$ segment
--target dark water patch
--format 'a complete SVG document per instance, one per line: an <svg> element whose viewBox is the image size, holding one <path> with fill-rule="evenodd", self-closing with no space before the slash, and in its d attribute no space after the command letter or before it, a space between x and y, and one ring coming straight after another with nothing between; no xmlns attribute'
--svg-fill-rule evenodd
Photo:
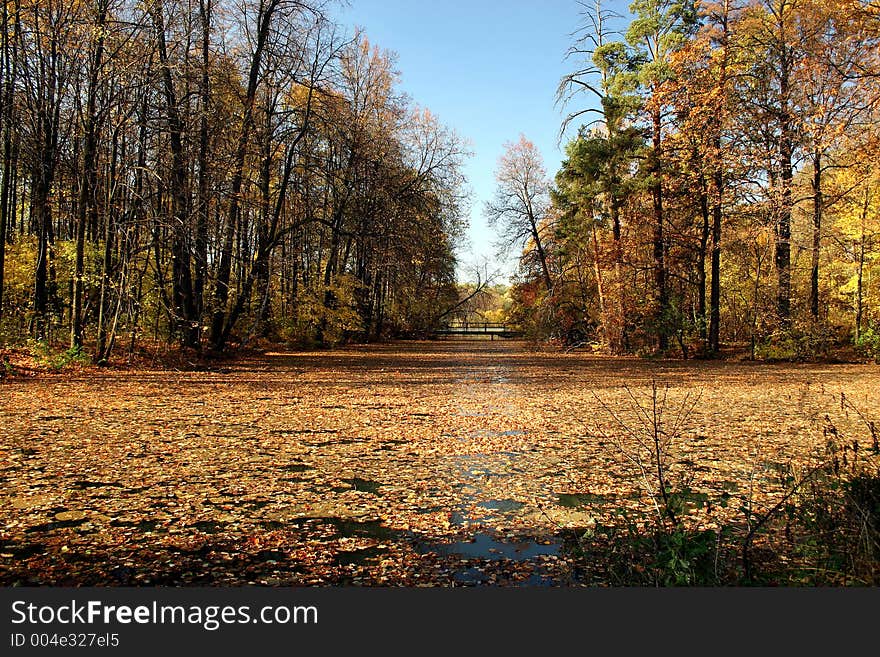
<svg viewBox="0 0 880 657"><path fill-rule="evenodd" d="M378 521L369 520L363 521L337 517L325 517L321 518L297 518L290 522L295 525L313 524L322 525L330 525L338 536L345 538L370 538L385 541L393 539L395 535L395 531Z"/></svg>
<svg viewBox="0 0 880 657"><path fill-rule="evenodd" d="M122 521L114 518L109 524L114 527L125 528L131 528L144 533L152 533L156 532L160 525L159 521L154 520ZM158 530L164 533L164 529Z"/></svg>
<svg viewBox="0 0 880 657"><path fill-rule="evenodd" d="M90 518L81 518L79 519L53 521L29 527L25 529L25 533L50 532L58 529L73 528L82 525L88 522Z"/></svg>
<svg viewBox="0 0 880 657"><path fill-rule="evenodd" d="M278 481L289 483L311 483L312 481L311 479L299 477L286 477L278 479Z"/></svg>
<svg viewBox="0 0 880 657"><path fill-rule="evenodd" d="M467 437L473 439L484 438L507 437L513 437L526 435L528 432L524 430L511 430L501 431L482 429L470 432Z"/></svg>
<svg viewBox="0 0 880 657"><path fill-rule="evenodd" d="M381 446L378 450L385 451L390 451L396 449L400 445L409 444L410 441L403 439L395 439L389 440L382 441Z"/></svg>
<svg viewBox="0 0 880 657"><path fill-rule="evenodd" d="M360 477L354 477L350 479L343 479L342 481L350 485L351 489L343 489L340 491L334 488L333 490L337 492L341 492L352 489L356 491L370 493L378 496L382 496L378 489L383 485L381 483L373 480L358 478Z"/></svg>
<svg viewBox="0 0 880 657"><path fill-rule="evenodd" d="M593 504L603 504L609 502L610 496L601 494L589 493L557 493L557 505L569 508L576 508L586 506Z"/></svg>
<svg viewBox="0 0 880 657"><path fill-rule="evenodd" d="M510 471L506 472L494 471L479 465L479 463L473 462L470 464L465 464L460 467L460 473L471 479L477 480L481 479L502 478L508 478L513 476L517 472L522 472L522 470L515 468L510 468Z"/></svg>
<svg viewBox="0 0 880 657"><path fill-rule="evenodd" d="M556 542L542 544L530 539L524 539L509 542L498 540L488 533L481 532L474 535L473 540L450 543L422 543L416 545L416 549L423 553L432 552L442 556L454 556L490 560L497 560L506 559L516 561L525 561L544 555L557 555L561 548L561 544Z"/></svg>
<svg viewBox="0 0 880 657"><path fill-rule="evenodd" d="M293 463L288 465L280 466L278 469L294 473L301 473L310 470L314 469L314 467L303 463Z"/></svg>
<svg viewBox="0 0 880 657"><path fill-rule="evenodd" d="M374 561L388 552L386 547L373 546L354 550L342 551L336 554L334 558L334 562L339 565L354 565L358 566L362 565L366 565Z"/></svg>
<svg viewBox="0 0 880 657"><path fill-rule="evenodd" d="M263 562L278 562L287 560L287 556L283 551L277 550L268 550L262 550L256 553L253 558L254 561Z"/></svg>
<svg viewBox="0 0 880 657"><path fill-rule="evenodd" d="M528 578L519 583L521 586L530 587L549 587L557 585L558 582L553 578L541 572L536 572L531 574Z"/></svg>
<svg viewBox="0 0 880 657"><path fill-rule="evenodd" d="M12 544L0 544L0 553L7 554L11 554L11 558L15 560L24 560L40 554L44 553L45 549L45 545L41 543L30 543L22 545Z"/></svg>
<svg viewBox="0 0 880 657"><path fill-rule="evenodd" d="M474 586L486 584L490 582L490 577L483 571L476 567L471 566L457 571L455 571L452 577L454 582L466 585Z"/></svg>
<svg viewBox="0 0 880 657"><path fill-rule="evenodd" d="M308 428L310 429L274 429L269 432L275 434L287 435L290 434L336 434L340 431L336 429L322 429L320 428L314 429Z"/></svg>
<svg viewBox="0 0 880 657"><path fill-rule="evenodd" d="M206 520L208 521L201 521L188 525L189 528L192 528L207 534L215 534L223 532L229 523Z"/></svg>
<svg viewBox="0 0 880 657"><path fill-rule="evenodd" d="M448 507L440 505L435 506L425 507L417 508L419 509L414 509L414 512L420 515L424 515L434 513L436 513L444 510Z"/></svg>
<svg viewBox="0 0 880 657"><path fill-rule="evenodd" d="M344 439L305 443L310 446L315 447L321 447L345 445L370 442L370 438L346 438Z"/></svg>
<svg viewBox="0 0 880 657"><path fill-rule="evenodd" d="M490 500L478 503L477 506L488 510L504 512L516 511L522 508L525 504L512 499L502 499L498 500Z"/></svg>
<svg viewBox="0 0 880 657"><path fill-rule="evenodd" d="M691 459L682 459L677 463L695 472L708 472L713 471L711 467L698 463Z"/></svg>
<svg viewBox="0 0 880 657"><path fill-rule="evenodd" d="M453 582L467 586L473 586L496 585L500 583L517 587L550 587L559 584L554 578L539 568L524 579L508 580L508 575L496 573L488 573L475 566L470 566L453 572Z"/></svg>

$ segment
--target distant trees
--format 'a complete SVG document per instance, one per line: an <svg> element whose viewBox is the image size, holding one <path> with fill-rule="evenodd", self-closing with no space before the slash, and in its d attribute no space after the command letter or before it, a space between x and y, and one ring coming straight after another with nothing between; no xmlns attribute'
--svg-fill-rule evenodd
<svg viewBox="0 0 880 657"><path fill-rule="evenodd" d="M547 257L552 270L562 272L556 307L570 309L556 316L560 330L572 316L589 316L595 339L613 352L651 348L666 352L674 338L681 353L718 353L723 342L739 342L770 355L800 355L821 350L846 338L862 345L880 321L880 307L865 300L876 295L876 280L864 274L880 256L873 238L872 183L878 165L871 155L880 135L878 14L871 4L852 0L819 3L812 0L721 0L696 4L641 0L632 4L628 21L597 4L584 7L585 25L569 54L576 59L573 73L561 80L559 99L571 106L566 121L589 119L566 149L566 159L556 177L551 212L560 216ZM584 107L582 90L593 99Z"/></svg>
<svg viewBox="0 0 880 657"><path fill-rule="evenodd" d="M123 334L130 350L142 336L175 341L188 348L223 350L229 343L263 335L296 341L334 342L349 336L368 338L429 328L443 302L456 299L453 247L463 228L460 166L467 152L459 138L400 94L391 56L371 46L364 36L343 37L322 2L179 0L92 0L82 3L15 0L3 6L0 108L0 337L56 339L66 330L72 348L90 350L98 361L106 360Z"/></svg>

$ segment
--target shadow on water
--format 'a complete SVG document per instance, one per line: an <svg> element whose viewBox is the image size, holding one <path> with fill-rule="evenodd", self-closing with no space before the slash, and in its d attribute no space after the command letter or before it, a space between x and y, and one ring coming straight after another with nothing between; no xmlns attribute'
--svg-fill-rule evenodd
<svg viewBox="0 0 880 657"><path fill-rule="evenodd" d="M374 562L381 557L388 553L388 548L381 546L372 546L353 550L343 551L336 554L334 561L337 565L348 566L364 566Z"/></svg>
<svg viewBox="0 0 880 657"><path fill-rule="evenodd" d="M465 585L483 585L502 584L517 586L551 586L569 584L568 577L564 578L549 568L563 552L563 543L554 536L544 543L532 538L521 537L508 540L500 540L487 532L477 532L471 539L446 543L441 542L415 541L413 547L419 554L434 554L449 561L452 571L451 575L454 582Z"/></svg>
<svg viewBox="0 0 880 657"><path fill-rule="evenodd" d="M527 561L543 555L558 555L561 548L561 543L540 544L532 540L521 539L508 542L498 540L488 533L480 532L474 535L473 540L450 543L420 543L417 547L418 551L425 552L432 552L444 556L458 556L471 559Z"/></svg>
<svg viewBox="0 0 880 657"><path fill-rule="evenodd" d="M308 517L296 518L290 522L294 525L330 525L337 535L344 538L369 538L384 541L399 539L401 533L386 526L379 520L356 520L348 518L330 516L328 517Z"/></svg>
<svg viewBox="0 0 880 657"><path fill-rule="evenodd" d="M478 503L477 506L491 511L509 512L518 510L522 508L524 504L515 500L509 499L502 499L500 500L490 500Z"/></svg>
<svg viewBox="0 0 880 657"><path fill-rule="evenodd" d="M365 479L358 477L340 480L348 485L348 487L335 487L331 489L334 492L340 493L352 490L369 493L377 496L381 496L379 490L382 485L381 483L373 480Z"/></svg>
<svg viewBox="0 0 880 657"><path fill-rule="evenodd" d="M323 584L369 583L379 562L404 552L423 556L417 561L439 576L433 582L467 586L562 586L576 583L565 564L570 545L561 537L497 535L484 528L443 539L387 526L380 520L328 516L324 517L301 517L273 524L272 529L281 529L299 538L296 544L326 545L331 551L329 564L342 570L318 570ZM37 584L136 585L149 583L172 585L241 582L242 578L271 585L310 581L313 566L291 553L291 542L253 551L252 546L231 540L220 523L201 522L192 527L202 533L204 539L191 547L165 546L158 549L154 543L136 540L124 566L110 568L111 559L100 551L62 553L53 545L35 541L0 543L0 551L10 567L0 577L1 582L33 585ZM35 575L28 566L28 559L44 559L53 566L42 575ZM115 522L147 537L154 528L150 523ZM508 500L491 500L489 506L512 508Z"/></svg>
<svg viewBox="0 0 880 657"><path fill-rule="evenodd" d="M604 504L611 498L607 495L588 493L557 493L557 505L568 508L577 508L587 506L594 504Z"/></svg>
<svg viewBox="0 0 880 657"><path fill-rule="evenodd" d="M488 482L515 476L523 471L516 462L523 455L518 452L503 451L494 453L467 454L455 456L449 466L457 472L463 495L457 508L450 512L450 523L460 529L460 539L447 542L416 539L412 541L413 547L419 554L434 554L449 561L454 582L467 585L504 584L522 586L549 586L563 584L558 574L553 572L549 566L555 560L557 564L564 550L563 540L555 535L538 538L498 533L499 521L525 507L525 503L512 498L493 497L485 487ZM524 435L522 430L496 431L477 429L469 437L474 439L505 438Z"/></svg>

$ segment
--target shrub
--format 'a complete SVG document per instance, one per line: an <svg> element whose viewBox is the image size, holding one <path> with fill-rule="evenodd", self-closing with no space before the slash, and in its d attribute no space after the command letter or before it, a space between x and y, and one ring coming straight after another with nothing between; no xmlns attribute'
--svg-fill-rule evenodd
<svg viewBox="0 0 880 657"><path fill-rule="evenodd" d="M803 323L794 323L789 329L774 332L764 341L756 345L755 353L756 357L771 361L788 361L809 360L828 356L832 347L836 346L840 341L837 329L822 323L809 322Z"/></svg>
<svg viewBox="0 0 880 657"><path fill-rule="evenodd" d="M880 328L874 325L869 325L867 328L863 329L859 337L855 343L856 348L860 355L876 362L880 362Z"/></svg>

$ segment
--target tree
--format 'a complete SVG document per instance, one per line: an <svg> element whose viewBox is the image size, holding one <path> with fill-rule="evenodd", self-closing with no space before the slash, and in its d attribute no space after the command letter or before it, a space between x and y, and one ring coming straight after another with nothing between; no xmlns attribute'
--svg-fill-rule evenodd
<svg viewBox="0 0 880 657"><path fill-rule="evenodd" d="M578 70L563 77L557 91L557 102L568 105L584 92L592 94L600 106L575 109L566 116L560 134L578 117L594 114L597 119L587 124L591 129L581 128L577 138L566 147L567 158L556 178L557 192L555 202L563 207L563 218L573 219L579 215L583 221L605 224L604 217L609 220L613 241L612 251L613 267L609 289L610 302L605 304L606 290L599 289L602 331L611 353L622 351L625 342L624 301L622 269L624 255L621 240L621 213L626 197L633 192L630 172L637 152L642 145L641 133L631 122L632 115L638 109L639 101L629 72L632 62L624 43L614 40L610 23L621 18L618 14L602 8L601 0L596 0L594 5L582 12L586 21L581 34L566 56L580 58ZM595 273L598 287L604 277L598 251L598 241L593 233Z"/></svg>
<svg viewBox="0 0 880 657"><path fill-rule="evenodd" d="M548 209L550 184L545 171L541 155L534 144L521 135L518 143L506 143L504 153L499 159L496 175L497 186L494 199L486 203L485 212L490 226L499 228L506 247L527 248L526 257L533 256L537 261L545 288L549 292L553 287L542 233L545 229Z"/></svg>
<svg viewBox="0 0 880 657"><path fill-rule="evenodd" d="M877 93L853 82L867 63L877 60L877 44L871 40L855 14L852 0L840 0L835 2L820 2L806 1L801 5L797 24L798 46L804 53L801 64L795 71L795 88L805 151L811 168L812 222L809 306L813 320L818 321L820 313L820 262L823 233L823 216L829 203L835 202L825 194L824 179L826 171L840 165L834 161L842 138L854 128L858 130L878 101Z"/></svg>
<svg viewBox="0 0 880 657"><path fill-rule="evenodd" d="M18 68L17 48L20 28L20 2L4 2L2 10L2 32L0 44L0 71L2 71L3 84L0 88L0 135L2 135L2 166L0 188L0 322L3 317L6 248L9 234L12 230L14 221L13 184L13 143L16 133L14 125L14 93Z"/></svg>
<svg viewBox="0 0 880 657"><path fill-rule="evenodd" d="M66 98L70 91L71 81L78 66L77 12L80 7L58 0L44 2L32 2L22 7L20 15L22 23L19 35L22 66L20 70L27 125L23 140L31 175L31 216L37 239L37 254L34 279L32 331L37 339L46 339L50 300L55 297L52 262L55 236L53 191L62 151L65 123Z"/></svg>
<svg viewBox="0 0 880 657"><path fill-rule="evenodd" d="M793 79L802 54L795 45L798 0L764 0L749 7L738 28L743 34L743 46L749 58L748 67L739 78L737 92L742 110L740 128L753 144L753 166L760 172L758 181L765 186L769 217L775 229L776 309L779 326L786 329L791 323L792 282L791 259L792 217L794 205L793 185L797 158L800 150Z"/></svg>
<svg viewBox="0 0 880 657"><path fill-rule="evenodd" d="M645 109L648 116L651 146L648 155L647 177L652 197L654 274L657 298L657 323L658 345L662 352L668 347L668 325L671 311L666 266L666 247L664 235L663 146L664 86L671 74L671 57L683 44L695 25L696 16L693 4L690 0L637 0L629 7L635 16L626 33L627 42L636 50L632 57L639 65L633 74L645 94Z"/></svg>
<svg viewBox="0 0 880 657"><path fill-rule="evenodd" d="M669 93L673 107L680 174L692 177L686 184L685 193L692 195L698 205L699 223L696 240L697 310L696 319L707 354L716 354L720 349L722 228L725 220L725 206L730 204L728 185L736 173L731 151L732 81L736 73L736 61L733 53L737 46L731 35L731 26L739 13L730 0L700 4L700 27L676 53L672 60Z"/></svg>
<svg viewBox="0 0 880 657"><path fill-rule="evenodd" d="M75 231L75 263L71 315L71 348L80 349L83 345L83 309L85 262L85 247L87 222L97 211L97 150L99 117L98 112L98 97L104 58L107 22L110 11L110 0L96 0L91 8L92 36L88 57L86 103L82 120L82 162L79 186L78 213Z"/></svg>

